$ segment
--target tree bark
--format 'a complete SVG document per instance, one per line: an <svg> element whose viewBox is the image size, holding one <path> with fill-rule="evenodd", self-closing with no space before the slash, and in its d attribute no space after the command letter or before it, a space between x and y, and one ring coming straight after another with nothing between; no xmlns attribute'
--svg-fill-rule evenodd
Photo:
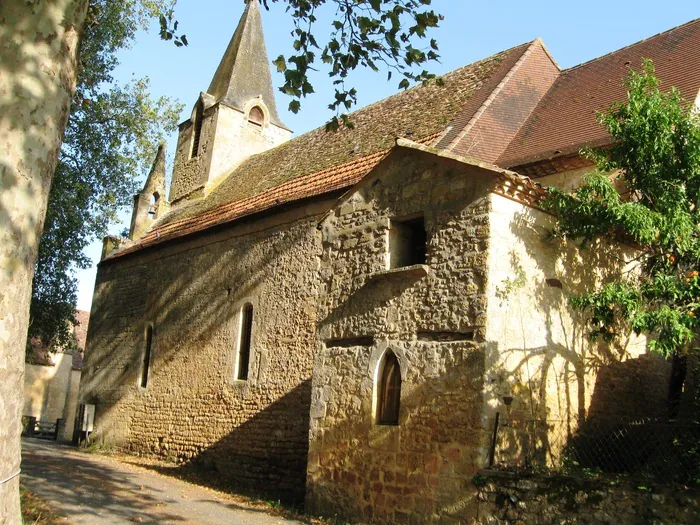
<svg viewBox="0 0 700 525"><path fill-rule="evenodd" d="M55 169L62 137L76 83L76 64L79 39L89 0L0 0L0 434L0 524L20 524L19 490L20 441L25 347L28 326L32 279L51 181Z"/></svg>

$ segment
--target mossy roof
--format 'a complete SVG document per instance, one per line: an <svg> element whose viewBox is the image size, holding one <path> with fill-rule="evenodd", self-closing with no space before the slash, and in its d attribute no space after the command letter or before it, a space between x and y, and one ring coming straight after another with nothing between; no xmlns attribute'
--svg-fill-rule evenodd
<svg viewBox="0 0 700 525"><path fill-rule="evenodd" d="M462 125L474 115L528 47L526 43L443 75L443 86L434 82L418 85L356 111L350 115L354 128L342 127L338 132L326 132L325 125L299 136L277 147L251 157L234 170L210 193L203 198L182 204L167 214L138 242L115 253L114 257L174 238L199 231L288 202L317 195L351 186L371 170L394 145L397 138L401 137L424 143L431 143L454 125Z"/></svg>

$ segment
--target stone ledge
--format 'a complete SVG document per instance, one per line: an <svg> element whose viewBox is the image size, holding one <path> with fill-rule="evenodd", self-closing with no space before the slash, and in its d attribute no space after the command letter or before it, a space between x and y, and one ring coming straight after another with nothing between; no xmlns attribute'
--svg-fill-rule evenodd
<svg viewBox="0 0 700 525"><path fill-rule="evenodd" d="M371 281L377 279L397 279L409 277L416 278L421 278L429 275L430 269L428 265L422 264L414 265L386 270L370 274L367 281Z"/></svg>

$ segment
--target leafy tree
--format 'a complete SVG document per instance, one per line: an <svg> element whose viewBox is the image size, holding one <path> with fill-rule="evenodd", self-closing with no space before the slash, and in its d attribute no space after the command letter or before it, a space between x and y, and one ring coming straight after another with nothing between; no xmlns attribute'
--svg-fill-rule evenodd
<svg viewBox="0 0 700 525"><path fill-rule="evenodd" d="M417 45L426 40L429 29L437 27L443 17L430 9L431 0L260 0L267 10L272 3L284 3L295 25L292 33L294 53L288 56L280 55L274 62L278 70L284 74L285 81L279 90L293 98L289 105L290 111L296 113L300 110L302 98L313 93L314 89L308 78L309 71L313 70L319 61L327 67L335 88L334 98L328 107L337 113L327 124L328 130L337 130L341 124L353 127L346 112L357 102L357 90L347 83L349 74L360 66L379 71L380 67L388 68L388 81L395 72L400 77L399 88L406 89L412 82L427 82L436 76L422 68L428 63L439 59L437 42L433 38L423 47ZM161 38L172 41L179 46L188 44L186 36L177 34L178 26L172 7L160 12ZM336 8L327 42L317 42L317 10L327 6Z"/></svg>
<svg viewBox="0 0 700 525"><path fill-rule="evenodd" d="M145 28L155 13L169 5L161 0L130 0L115 2L108 0L91 0L79 54L78 83L50 193L43 235L40 242L32 293L29 336L39 336L45 345L69 343L69 321L74 321L77 285L73 270L88 267L91 261L83 254L83 249L94 239L105 235L109 226L115 222L119 208L130 204L140 175L146 171L164 133L175 129L181 106L164 97L153 101L148 92L148 79L135 80L123 86L116 85L111 75L118 64L117 52L131 45L139 28Z"/></svg>
<svg viewBox="0 0 700 525"><path fill-rule="evenodd" d="M678 89L662 92L651 61L644 61L641 72L630 71L626 82L628 102L615 104L598 117L615 141L611 148L585 150L585 154L597 163L597 171L587 176L581 186L570 194L552 188L546 206L557 215L556 235L589 243L593 239L624 240L638 247L639 271L609 283L592 292L571 298L574 307L589 312L593 328L591 336L611 341L625 323L636 332L648 334L650 348L665 356L684 356L694 341L699 328L700 304L700 119L693 105L683 100ZM621 182L627 190L621 194L616 187ZM610 173L616 174L617 182L611 179Z"/></svg>

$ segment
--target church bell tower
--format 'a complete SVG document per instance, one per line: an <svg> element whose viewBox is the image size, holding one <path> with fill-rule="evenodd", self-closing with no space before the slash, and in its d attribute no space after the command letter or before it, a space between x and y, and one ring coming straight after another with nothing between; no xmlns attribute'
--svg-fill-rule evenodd
<svg viewBox="0 0 700 525"><path fill-rule="evenodd" d="M237 167L252 155L265 151L289 140L291 132L282 122L278 114L274 97L270 67L263 34L259 0L248 0L244 13L216 71L207 92L202 92L195 104L190 119L180 124L178 141L169 199L171 206L204 196Z"/></svg>

